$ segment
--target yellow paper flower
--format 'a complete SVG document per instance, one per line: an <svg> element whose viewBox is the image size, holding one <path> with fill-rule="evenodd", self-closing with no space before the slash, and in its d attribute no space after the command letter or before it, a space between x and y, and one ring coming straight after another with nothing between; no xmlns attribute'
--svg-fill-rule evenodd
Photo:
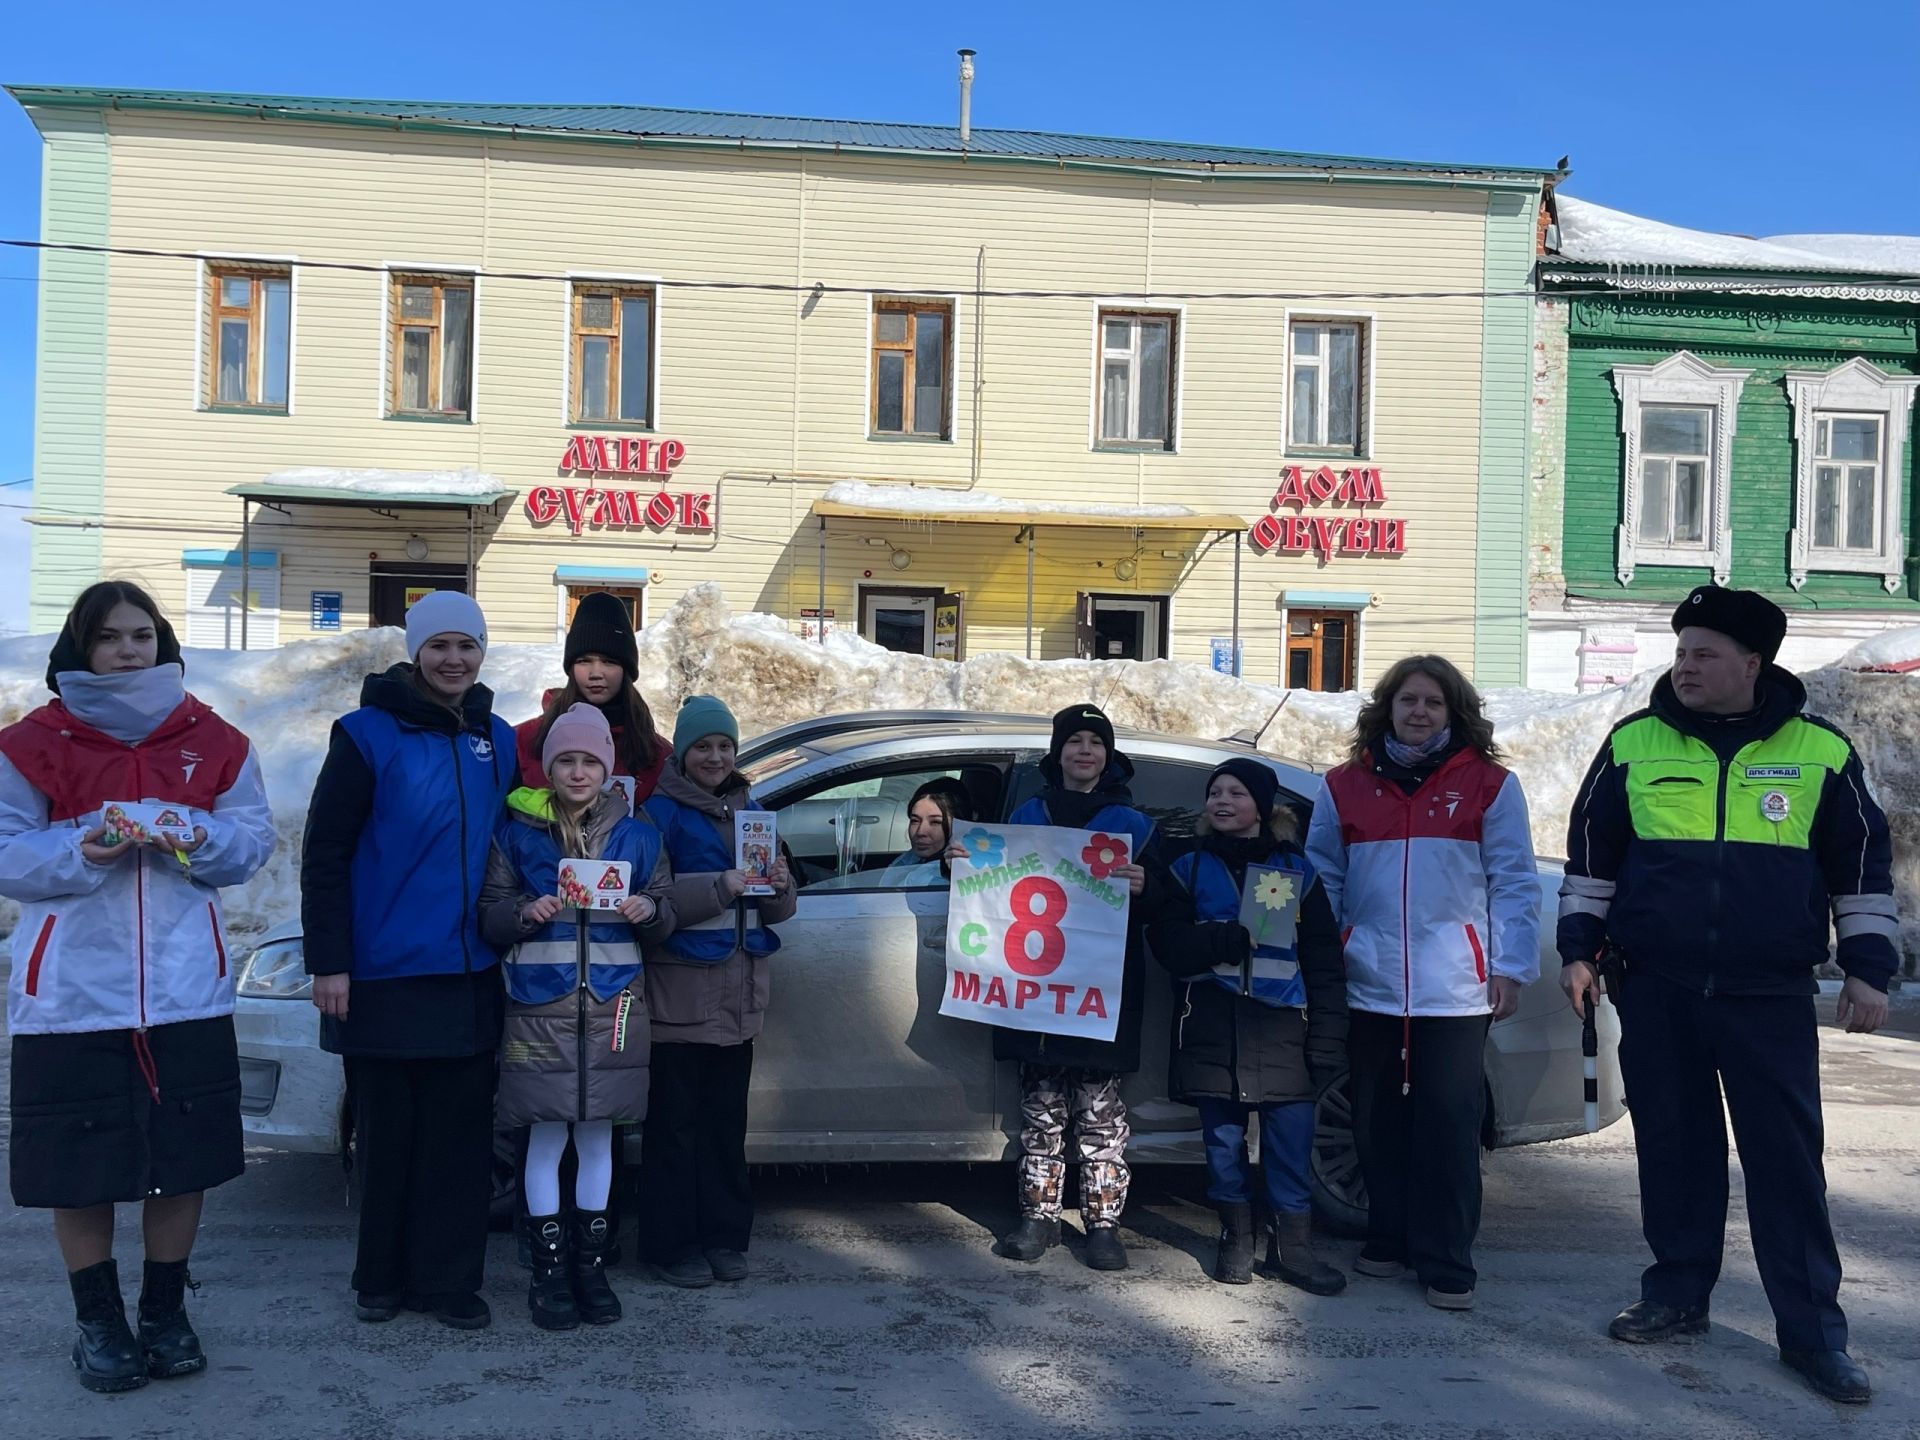
<svg viewBox="0 0 1920 1440"><path fill-rule="evenodd" d="M1294 885L1291 877L1274 872L1261 877L1257 884L1254 897L1257 904L1266 909L1276 911L1283 910L1294 897Z"/></svg>

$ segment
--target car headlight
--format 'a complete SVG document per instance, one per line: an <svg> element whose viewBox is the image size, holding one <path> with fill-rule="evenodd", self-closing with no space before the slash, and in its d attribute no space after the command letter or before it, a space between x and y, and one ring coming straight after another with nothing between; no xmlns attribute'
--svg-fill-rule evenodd
<svg viewBox="0 0 1920 1440"><path fill-rule="evenodd" d="M237 990L238 995L258 998L302 1000L311 998L312 978L305 972L303 945L297 938L270 942L257 947L247 956L240 969Z"/></svg>

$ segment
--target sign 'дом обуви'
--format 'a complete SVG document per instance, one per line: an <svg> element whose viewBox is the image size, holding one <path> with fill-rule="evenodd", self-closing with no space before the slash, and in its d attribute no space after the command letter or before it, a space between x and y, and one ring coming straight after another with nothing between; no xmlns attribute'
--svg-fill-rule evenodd
<svg viewBox="0 0 1920 1440"><path fill-rule="evenodd" d="M585 527L680 529L710 532L714 527L712 493L669 493L664 487L653 494L591 482L588 486L532 486L523 507L534 525L545 525L563 517L573 533L579 536ZM663 483L685 457L686 446L677 439L654 440L648 437L578 435L569 439L558 469L586 475L654 475Z"/></svg>
<svg viewBox="0 0 1920 1440"><path fill-rule="evenodd" d="M1269 514L1258 519L1249 527L1249 542L1255 549L1270 553L1318 553L1323 559L1366 554L1397 556L1406 553L1406 519L1351 515ZM1378 467L1351 467L1337 472L1327 465L1310 471L1297 464L1281 470L1281 482L1269 504L1276 512L1284 506L1350 505L1358 507L1385 503L1384 475Z"/></svg>

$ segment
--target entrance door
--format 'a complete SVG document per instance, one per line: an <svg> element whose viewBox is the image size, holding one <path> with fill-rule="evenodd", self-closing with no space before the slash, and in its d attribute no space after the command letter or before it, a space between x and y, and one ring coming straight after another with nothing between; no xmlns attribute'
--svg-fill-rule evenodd
<svg viewBox="0 0 1920 1440"><path fill-rule="evenodd" d="M1165 655L1167 642L1167 614L1165 598L1089 594L1082 596L1082 612L1088 617L1080 628L1084 658L1111 660L1155 660Z"/></svg>
<svg viewBox="0 0 1920 1440"><path fill-rule="evenodd" d="M370 625L404 627L407 610L420 596L434 590L469 591L465 566L402 561L398 562L370 562Z"/></svg>
<svg viewBox="0 0 1920 1440"><path fill-rule="evenodd" d="M939 589L902 589L880 590L862 586L859 591L861 635L890 651L931 656L935 653L935 612L942 595Z"/></svg>
<svg viewBox="0 0 1920 1440"><path fill-rule="evenodd" d="M597 593L609 594L620 601L627 612L630 624L636 634L644 625L644 589L637 587L582 583L566 585L565 624L570 626L581 601L587 595Z"/></svg>
<svg viewBox="0 0 1920 1440"><path fill-rule="evenodd" d="M1287 618L1286 683L1290 688L1323 691L1343 691L1353 688L1355 614L1350 611L1289 610Z"/></svg>

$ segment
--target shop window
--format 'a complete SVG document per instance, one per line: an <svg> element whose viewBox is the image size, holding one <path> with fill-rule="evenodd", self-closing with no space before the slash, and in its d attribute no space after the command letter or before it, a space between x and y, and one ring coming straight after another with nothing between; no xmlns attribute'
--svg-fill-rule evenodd
<svg viewBox="0 0 1920 1440"><path fill-rule="evenodd" d="M392 278L390 301L390 412L396 415L469 418L471 412L474 288L472 277L397 275Z"/></svg>
<svg viewBox="0 0 1920 1440"><path fill-rule="evenodd" d="M188 551L185 556L186 580L184 644L191 649L240 649L242 638L242 609L246 609L246 641L248 649L273 649L279 646L280 576L277 551L253 551L245 575L245 591L239 552Z"/></svg>
<svg viewBox="0 0 1920 1440"><path fill-rule="evenodd" d="M903 588L881 589L861 585L858 596L861 636L888 650L900 653L931 656L935 654L936 621L943 594L939 589Z"/></svg>
<svg viewBox="0 0 1920 1440"><path fill-rule="evenodd" d="M1175 395L1177 317L1173 315L1101 310L1098 316L1100 378L1096 435L1100 447L1174 449Z"/></svg>
<svg viewBox="0 0 1920 1440"><path fill-rule="evenodd" d="M284 412L288 408L292 317L291 273L285 269L217 266L208 270L208 307L209 325L204 395L207 404Z"/></svg>
<svg viewBox="0 0 1920 1440"><path fill-rule="evenodd" d="M576 424L609 421L652 425L655 293L652 288L575 285L572 298L572 377L571 417Z"/></svg>
<svg viewBox="0 0 1920 1440"><path fill-rule="evenodd" d="M1795 465L1795 522L1790 541L1790 580L1795 589L1803 586L1811 570L1877 574L1890 594L1901 586L1906 544L1901 488L1894 478L1903 474L1902 442L1909 429L1913 395L1920 377L1888 375L1859 357L1827 372L1787 372L1786 379L1794 415Z"/></svg>
<svg viewBox="0 0 1920 1440"><path fill-rule="evenodd" d="M1291 609L1287 613L1286 684L1289 688L1319 691L1344 691L1354 688L1355 614L1348 611Z"/></svg>
<svg viewBox="0 0 1920 1440"><path fill-rule="evenodd" d="M1165 657L1168 643L1168 597L1082 592L1078 597L1076 621L1076 653L1082 659L1150 661Z"/></svg>
<svg viewBox="0 0 1920 1440"><path fill-rule="evenodd" d="M1365 334L1362 322L1347 320L1293 320L1289 326L1288 449L1363 454L1363 418L1366 412Z"/></svg>
<svg viewBox="0 0 1920 1440"><path fill-rule="evenodd" d="M952 381L952 307L944 303L887 300L874 302L873 325L870 427L873 435L951 439Z"/></svg>
<svg viewBox="0 0 1920 1440"><path fill-rule="evenodd" d="M1741 390L1751 370L1712 367L1684 350L1654 365L1615 365L1611 377L1620 402L1623 444L1622 520L1616 532L1616 576L1621 585L1630 585L1638 566L1661 565L1708 569L1716 583L1726 584L1731 571L1730 460Z"/></svg>

